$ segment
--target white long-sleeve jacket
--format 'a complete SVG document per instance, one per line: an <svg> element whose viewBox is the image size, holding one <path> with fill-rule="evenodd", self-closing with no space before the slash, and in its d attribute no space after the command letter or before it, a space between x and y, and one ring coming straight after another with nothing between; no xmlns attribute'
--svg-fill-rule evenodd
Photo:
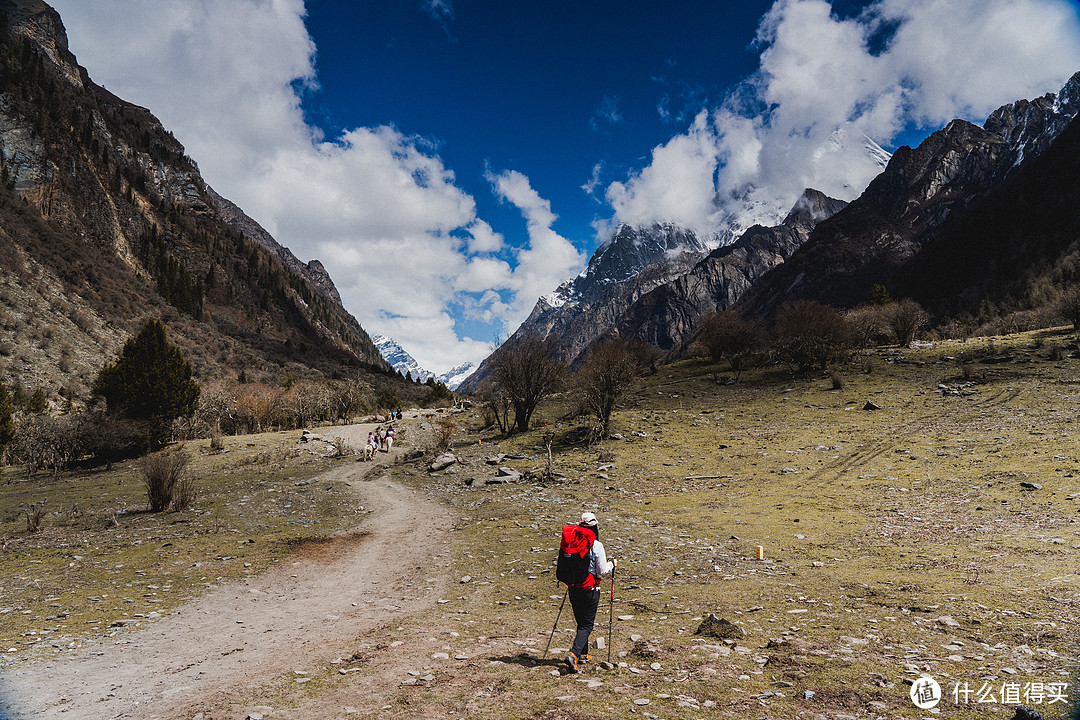
<svg viewBox="0 0 1080 720"><path fill-rule="evenodd" d="M613 562L607 559L605 548L601 541L597 540L593 542L590 554L590 561L589 572L596 578L598 583L600 577L609 573L613 570L614 566Z"/></svg>

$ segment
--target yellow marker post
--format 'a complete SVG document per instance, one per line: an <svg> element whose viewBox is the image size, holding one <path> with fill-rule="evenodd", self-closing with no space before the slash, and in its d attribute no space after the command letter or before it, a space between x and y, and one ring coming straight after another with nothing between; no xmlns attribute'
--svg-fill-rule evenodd
<svg viewBox="0 0 1080 720"><path fill-rule="evenodd" d="M757 560L764 560L764 550L763 546L759 545L756 548L756 554Z"/></svg>

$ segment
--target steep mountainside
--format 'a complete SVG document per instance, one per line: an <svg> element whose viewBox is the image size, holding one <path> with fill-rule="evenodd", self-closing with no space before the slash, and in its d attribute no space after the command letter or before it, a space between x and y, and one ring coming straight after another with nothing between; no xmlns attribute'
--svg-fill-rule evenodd
<svg viewBox="0 0 1080 720"><path fill-rule="evenodd" d="M669 350L691 335L703 315L727 309L739 299L760 276L786 260L807 238L816 225L842 209L847 203L830 198L815 190L808 189L780 225L769 228L755 226L749 229L734 243L713 251L689 272L643 295L635 301L611 331L614 336L639 338L662 350Z"/></svg>
<svg viewBox="0 0 1080 720"><path fill-rule="evenodd" d="M758 281L738 304L741 311L763 316L774 311L781 303L796 299L812 299L840 307L852 307L868 299L871 286L881 283L895 293L904 293L915 286L909 273L901 283L901 268L917 257L950 218L969 214L975 201L1010 183L1020 170L1050 146L1080 109L1080 72L1057 94L1049 94L1034 101L1022 100L994 111L983 128L957 119L915 148L899 148L883 173L873 180L864 193L844 210L818 226L807 241L791 258ZM936 293L940 298L956 293L951 271L941 269ZM971 242L969 255L955 259L967 270L980 267L982 253L977 243Z"/></svg>
<svg viewBox="0 0 1080 720"><path fill-rule="evenodd" d="M0 0L0 281L0 380L30 388L42 385L52 394L62 387L82 394L96 371L148 315L162 316L173 338L191 358L200 378L229 377L244 369L248 375L305 374L315 371L334 376L350 368L386 372L389 368L356 320L342 308L335 288L319 262L301 263L244 213L208 187L178 141L145 109L126 102L93 83L69 51L59 14L38 0Z"/></svg>
<svg viewBox="0 0 1080 720"><path fill-rule="evenodd" d="M923 250L894 274L894 295L913 297L940 318L969 316L985 322L985 315L1037 309L1053 301L1059 290L1077 286L1080 272L1080 119L1074 119L1043 153L1027 161L1001 185L953 215L924 242Z"/></svg>
<svg viewBox="0 0 1080 720"><path fill-rule="evenodd" d="M643 294L687 272L709 248L691 231L671 225L655 225L650 228L634 228L623 225L593 256L585 273L565 283L552 293L539 299L531 314L510 339L532 334L542 337L552 335L558 338L557 351L561 360L571 366L582 359L581 353L618 321L629 305ZM475 390L488 375L493 355L462 383L462 389Z"/></svg>
<svg viewBox="0 0 1080 720"><path fill-rule="evenodd" d="M652 322L647 318L649 303L659 302L667 285L677 282L711 252L721 252L748 232L759 233L762 225L781 225L785 220L786 202L764 188L748 186L735 196L716 198L715 230L703 239L690 230L669 224L659 224L648 227L620 226L609 240L594 253L585 272L540 299L511 339L527 334L556 338L560 358L572 367L583 361L588 349L601 338L611 333L636 335L667 348L692 327L698 311L692 307L680 308L667 304L660 312L669 314ZM791 252L784 241L770 251L768 242L761 240L731 250L727 280L719 278L733 295L774 263L768 257L782 260ZM838 149L857 147L883 169L890 155L869 138L837 130L829 141ZM461 386L473 391L487 378L492 358L488 358ZM694 285L688 295L712 292ZM669 319L676 323L668 330L662 326ZM670 297L673 303L676 295L688 293L683 288ZM743 271L736 270L733 263L742 263ZM702 296L693 301L709 305ZM741 273L743 280L734 279Z"/></svg>

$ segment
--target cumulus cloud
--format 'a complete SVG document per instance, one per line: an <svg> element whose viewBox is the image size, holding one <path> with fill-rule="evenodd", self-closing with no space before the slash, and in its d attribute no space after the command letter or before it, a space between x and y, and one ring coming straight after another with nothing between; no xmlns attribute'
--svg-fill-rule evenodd
<svg viewBox="0 0 1080 720"><path fill-rule="evenodd" d="M582 270L586 258L571 242L554 231L551 227L557 218L551 210L549 201L542 198L532 187L527 177L518 171L508 170L497 174L489 169L486 175L497 196L520 210L526 222L529 240L529 246L518 250L514 275L515 301L510 305L518 323L526 318L537 297L551 291L562 282Z"/></svg>
<svg viewBox="0 0 1080 720"><path fill-rule="evenodd" d="M653 150L650 165L609 186L606 194L614 212L612 223L678 222L710 234L730 219L731 208L754 201L757 213L771 220L781 215L805 187L814 187L843 200L855 198L880 169L865 150L863 136L889 146L906 127L937 127L956 117L980 121L1001 104L1054 91L1080 66L1080 21L1068 0L877 0L857 17L839 18L826 0L777 0L760 22L755 42L761 50L760 69L716 108L698 114L688 130ZM660 97L660 114L669 115L667 96Z"/></svg>
<svg viewBox="0 0 1080 720"><path fill-rule="evenodd" d="M537 296L554 288L578 258L550 228L554 215L521 174L506 177L506 200L528 209L531 246L517 252L515 267L501 256L509 252L503 236L477 215L475 200L460 188L431 143L388 126L351 129L327 139L304 121L300 94L317 87L316 50L306 30L303 0L177 0L167 3L145 3L128 0L54 0L68 30L71 47L93 78L124 98L150 108L185 145L209 183L239 205L302 259L320 258L338 286L345 305L367 329L394 337L430 370L443 371L465 360L479 361L490 352L490 341L458 337L456 322L463 318L494 324L502 334L522 320ZM424 0L420 6L438 21L453 21L453 4L448 0Z"/></svg>

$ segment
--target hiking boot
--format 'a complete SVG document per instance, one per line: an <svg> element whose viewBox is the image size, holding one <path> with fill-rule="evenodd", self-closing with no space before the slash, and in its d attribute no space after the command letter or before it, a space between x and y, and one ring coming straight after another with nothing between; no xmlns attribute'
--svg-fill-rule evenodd
<svg viewBox="0 0 1080 720"><path fill-rule="evenodd" d="M569 669L569 673L574 674L578 672L578 659L576 655L571 652L567 655L566 662Z"/></svg>
<svg viewBox="0 0 1080 720"><path fill-rule="evenodd" d="M591 661L591 655L586 653L578 657L578 663L581 664L587 663Z"/></svg>

